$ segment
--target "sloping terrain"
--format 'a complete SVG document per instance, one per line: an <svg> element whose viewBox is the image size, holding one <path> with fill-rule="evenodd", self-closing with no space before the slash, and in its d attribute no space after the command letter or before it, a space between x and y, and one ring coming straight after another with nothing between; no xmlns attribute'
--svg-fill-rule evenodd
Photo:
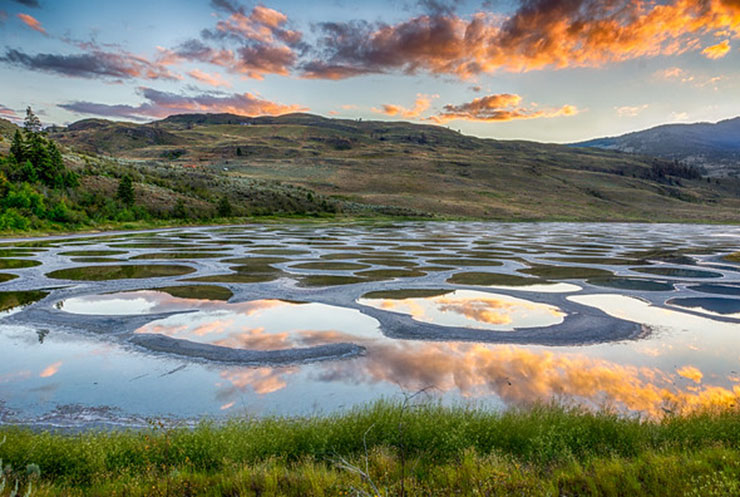
<svg viewBox="0 0 740 497"><path fill-rule="evenodd" d="M615 137L606 137L573 144L579 147L593 147L630 153L644 154L678 161L704 168L709 176L717 177L726 176L740 176L740 117L713 123L675 124L664 125Z"/></svg>
<svg viewBox="0 0 740 497"><path fill-rule="evenodd" d="M276 181L305 188L348 205L356 203L398 207L435 215L509 219L643 220L737 221L740 208L740 183L734 178L708 179L692 168L666 160L605 150L519 141L499 141L466 136L443 127L394 122L329 119L304 113L254 118L228 114L174 116L146 125L87 119L50 134L54 139L76 151L96 151L139 165L218 176L225 180Z"/></svg>

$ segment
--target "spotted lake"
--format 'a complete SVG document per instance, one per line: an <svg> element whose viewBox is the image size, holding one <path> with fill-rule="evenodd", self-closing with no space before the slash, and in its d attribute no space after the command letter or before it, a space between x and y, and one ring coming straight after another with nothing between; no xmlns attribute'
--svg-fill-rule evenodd
<svg viewBox="0 0 740 497"><path fill-rule="evenodd" d="M733 403L740 392L740 265L725 261L722 256L740 249L740 226L616 224L397 223L345 225L248 225L0 241L0 422L72 427L146 424L153 417L187 423L203 417L322 413L423 390L425 398L444 403L472 402L493 409L549 401L614 409L647 416L708 405Z"/></svg>

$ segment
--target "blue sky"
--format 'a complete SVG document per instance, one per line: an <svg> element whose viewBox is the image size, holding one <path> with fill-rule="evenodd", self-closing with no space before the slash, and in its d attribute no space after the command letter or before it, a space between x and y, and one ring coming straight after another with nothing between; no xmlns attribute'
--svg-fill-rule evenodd
<svg viewBox="0 0 740 497"><path fill-rule="evenodd" d="M669 122L715 121L740 115L740 2L736 0L617 0L608 4L592 0L529 0L525 2L401 1L283 1L248 3L226 0L96 2L81 0L0 0L0 117L15 119L31 104L45 123L64 124L88 117L148 121L183 112L235 112L247 115L272 114L301 110L337 118L400 119L446 126L483 137L563 142L617 134Z"/></svg>

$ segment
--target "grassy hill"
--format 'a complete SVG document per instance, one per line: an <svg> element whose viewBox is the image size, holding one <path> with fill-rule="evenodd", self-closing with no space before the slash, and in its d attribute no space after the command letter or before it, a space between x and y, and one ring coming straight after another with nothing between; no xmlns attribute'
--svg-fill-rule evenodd
<svg viewBox="0 0 740 497"><path fill-rule="evenodd" d="M713 123L671 124L656 127L615 137L601 138L575 144L580 147L593 147L624 152L645 154L696 165L706 170L707 174L714 177L731 176L740 177L740 117Z"/></svg>
<svg viewBox="0 0 740 497"><path fill-rule="evenodd" d="M500 141L466 136L444 127L397 122L333 119L307 114L291 114L275 117L250 117L227 114L176 115L148 124L135 124L87 118L49 135L72 151L103 156L113 163L135 168L142 182L151 181L184 183L195 177L203 195L214 188L231 197L238 206L250 200L236 185L249 184L254 195L264 185L278 185L282 188L299 188L302 196L327 199L341 212L371 212L375 209L410 214L497 219L539 219L737 222L740 205L740 182L734 178L708 179L672 161L606 150L518 141Z"/></svg>

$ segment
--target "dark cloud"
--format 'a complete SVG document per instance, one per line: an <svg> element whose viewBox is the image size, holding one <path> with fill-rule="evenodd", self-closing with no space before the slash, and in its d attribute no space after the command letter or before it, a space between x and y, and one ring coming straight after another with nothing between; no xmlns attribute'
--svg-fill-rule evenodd
<svg viewBox="0 0 740 497"><path fill-rule="evenodd" d="M16 3L32 8L40 8L40 3L36 0L11 0Z"/></svg>
<svg viewBox="0 0 740 497"><path fill-rule="evenodd" d="M205 92L194 95L187 95L161 91L146 87L142 87L137 91L146 101L136 106L123 104L113 105L84 101L79 101L57 105L61 108L81 114L89 114L110 117L120 117L139 120L146 120L152 118L162 118L173 114L192 113L230 113L249 116L264 115L276 115L307 110L306 108L298 105L287 105L262 99L250 93L225 93Z"/></svg>
<svg viewBox="0 0 740 497"><path fill-rule="evenodd" d="M433 15L453 15L460 4L462 0L418 0L417 4L426 12Z"/></svg>
<svg viewBox="0 0 740 497"><path fill-rule="evenodd" d="M39 54L31 55L16 49L6 49L5 55L0 56L0 62L30 70L48 72L71 77L92 78L105 78L128 79L132 78L157 79L167 79L174 80L179 78L168 70L166 66L160 63L150 61L132 54L97 51L87 53L67 55L57 54Z"/></svg>
<svg viewBox="0 0 740 497"><path fill-rule="evenodd" d="M302 66L308 77L321 77L316 67L343 68L344 74L382 73L397 69L411 74L422 69L434 73L453 73L464 75L478 71L471 64L472 51L466 35L467 23L458 17L445 15L424 15L393 26L382 24L371 24L365 21L354 21L342 23L324 23L317 25L321 36L318 43L318 52L322 55Z"/></svg>
<svg viewBox="0 0 740 497"><path fill-rule="evenodd" d="M222 10L230 13L243 12L243 8L235 2L228 0L211 0L210 4L214 8L218 10Z"/></svg>

